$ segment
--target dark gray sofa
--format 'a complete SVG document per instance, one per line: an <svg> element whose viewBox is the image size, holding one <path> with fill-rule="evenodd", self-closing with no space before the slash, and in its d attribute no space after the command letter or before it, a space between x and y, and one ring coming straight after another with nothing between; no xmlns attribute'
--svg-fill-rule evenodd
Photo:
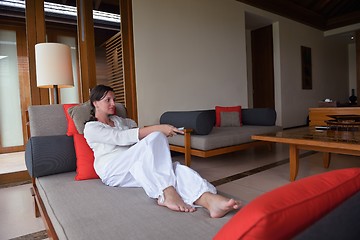
<svg viewBox="0 0 360 240"><path fill-rule="evenodd" d="M185 127L185 135L178 135L168 139L172 151L184 153L185 157L185 164L190 167L191 161L191 155L205 158L213 156L241 150L261 144L270 144L266 142L252 140L250 136L257 134L263 134L270 133L282 130L280 126L275 126L276 118L276 113L274 109L266 108L253 108L249 109L241 109L242 122L242 126L238 127L215 127L216 114L214 110L182 111L170 111L163 113L160 119L160 123L173 125L177 127Z"/></svg>
<svg viewBox="0 0 360 240"><path fill-rule="evenodd" d="M345 201L318 221L295 237L294 240L336 240L340 239L345 240L354 240L360 238L360 192L357 193Z"/></svg>

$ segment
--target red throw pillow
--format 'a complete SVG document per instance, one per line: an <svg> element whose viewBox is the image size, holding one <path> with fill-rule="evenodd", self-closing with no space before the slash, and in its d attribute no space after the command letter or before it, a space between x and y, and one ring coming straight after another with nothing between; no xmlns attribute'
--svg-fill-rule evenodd
<svg viewBox="0 0 360 240"><path fill-rule="evenodd" d="M78 134L78 132L76 128L75 124L73 120L69 114L68 111L68 109L77 105L79 104L63 104L63 107L66 118L67 119L68 127L66 135L69 136L73 136L74 134Z"/></svg>
<svg viewBox="0 0 360 240"><path fill-rule="evenodd" d="M237 112L239 113L239 117L240 125L242 125L241 112L241 106L233 106L229 107L215 106L216 118L216 122L215 126L218 127L222 126L221 125L221 112Z"/></svg>
<svg viewBox="0 0 360 240"><path fill-rule="evenodd" d="M337 170L309 177L293 182L262 195L243 207L240 211L223 226L214 238L215 240L226 239L290 239L312 224L352 195L359 191L360 187L360 168L351 168L347 169Z"/></svg>
<svg viewBox="0 0 360 240"><path fill-rule="evenodd" d="M95 179L99 178L94 169L94 155L92 150L87 143L85 138L84 138L83 134L73 134L75 150L77 160L76 161L77 168L76 169L77 175L76 173L75 180Z"/></svg>

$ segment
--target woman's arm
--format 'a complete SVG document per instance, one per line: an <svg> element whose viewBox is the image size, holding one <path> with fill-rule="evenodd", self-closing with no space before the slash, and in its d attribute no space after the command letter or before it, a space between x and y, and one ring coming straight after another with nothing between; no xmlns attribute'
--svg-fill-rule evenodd
<svg viewBox="0 0 360 240"><path fill-rule="evenodd" d="M101 124L97 122L89 122L85 124L84 132L84 136L88 143L102 143L122 146L126 146L131 145L139 141L139 132L138 134L139 129L137 128L122 130L114 128L109 127L105 127Z"/></svg>
<svg viewBox="0 0 360 240"><path fill-rule="evenodd" d="M144 127L139 129L139 139L141 139L153 132L162 132L165 136L170 137L179 134L183 134L185 133L181 130L179 130L175 127L171 125L165 124L159 124L161 125L156 125Z"/></svg>

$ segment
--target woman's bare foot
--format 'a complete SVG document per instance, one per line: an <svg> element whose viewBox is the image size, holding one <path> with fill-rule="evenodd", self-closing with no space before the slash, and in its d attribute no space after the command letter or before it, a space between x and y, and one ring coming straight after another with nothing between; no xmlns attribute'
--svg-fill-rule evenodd
<svg viewBox="0 0 360 240"><path fill-rule="evenodd" d="M196 209L193 207L185 203L184 202L179 195L173 186L171 186L163 190L164 196L164 200L163 202L158 199L158 203L160 206L164 206L174 211L187 212L194 212Z"/></svg>
<svg viewBox="0 0 360 240"><path fill-rule="evenodd" d="M224 216L229 212L240 208L242 204L238 201L231 199L225 197L217 194L213 194L209 192L205 192L196 202L195 200L195 204L202 206L208 209L212 218L220 218Z"/></svg>

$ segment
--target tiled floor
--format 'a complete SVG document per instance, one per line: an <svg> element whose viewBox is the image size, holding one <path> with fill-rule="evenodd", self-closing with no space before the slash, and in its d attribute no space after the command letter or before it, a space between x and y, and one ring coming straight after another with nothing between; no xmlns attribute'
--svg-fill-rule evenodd
<svg viewBox="0 0 360 240"><path fill-rule="evenodd" d="M25 161L25 156L24 152L18 152L14 153L0 154L0 174L4 174L5 173L22 171L26 170Z"/></svg>
<svg viewBox="0 0 360 240"><path fill-rule="evenodd" d="M33 200L30 191L30 184L20 186L5 188L0 189L0 239L9 239L44 230L44 225L41 218L35 218Z"/></svg>
<svg viewBox="0 0 360 240"><path fill-rule="evenodd" d="M193 157L192 168L199 172L203 177L210 181L214 181L229 176L247 171L262 166L283 160L288 158L288 149L287 145L275 144L272 152L265 146L206 159ZM33 201L29 192L30 184L20 186L0 189L0 239L8 239L43 230L44 227L41 218L35 219L33 211ZM289 183L289 164L285 163L276 167L220 185L216 188L220 191L233 196L245 202L248 202L265 192L269 191L275 188ZM360 167L360 157L333 154L329 170L322 167L322 156L320 153L304 152L299 152L306 156L301 158L298 179L315 174L337 169L352 167ZM173 160L182 162L183 156L181 155L174 155ZM0 161L0 169L3 168Z"/></svg>

